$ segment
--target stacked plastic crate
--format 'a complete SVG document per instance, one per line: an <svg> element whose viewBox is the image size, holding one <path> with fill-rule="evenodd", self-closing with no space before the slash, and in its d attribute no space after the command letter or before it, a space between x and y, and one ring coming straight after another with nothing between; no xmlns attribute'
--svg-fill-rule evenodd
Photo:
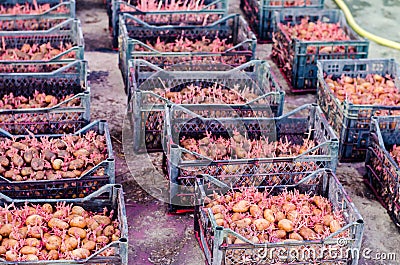
<svg viewBox="0 0 400 265"><path fill-rule="evenodd" d="M260 41L273 42L271 58L277 65L288 83L292 93L300 93L315 92L317 85L317 61L324 59L354 59L367 58L369 42L358 35L348 26L344 14L339 10L323 10L324 0L265 0L261 1L249 0L241 0L241 8L257 33Z"/></svg>
<svg viewBox="0 0 400 265"><path fill-rule="evenodd" d="M129 14L134 16L142 22L142 26L189 25L203 25L214 22L227 15L228 7L228 0L216 0L194 1L183 2L175 1L136 0L132 1L122 0L107 0L107 11L109 19L109 25L113 40L113 47L118 49L118 37L120 33L119 28L120 24L120 20L119 16L122 14Z"/></svg>
<svg viewBox="0 0 400 265"><path fill-rule="evenodd" d="M335 131L340 137L339 160L351 162L366 161L367 174L365 180L372 189L382 204L388 211L395 223L399 228L399 185L397 149L398 141L398 123L400 112L398 92L400 85L398 64L392 59L361 59L359 60L322 60L318 62L318 101Z"/></svg>
<svg viewBox="0 0 400 265"><path fill-rule="evenodd" d="M80 23L75 17L75 1L63 2L48 0L24 1L2 1L0 18L2 50L0 57L0 144L1 148L0 187L1 220L8 220L6 225L2 225L2 251L0 255L1 263L15 263L22 264L40 260L55 260L61 264L103 263L112 264L127 264L127 224L122 189L121 185L115 185L115 166L109 130L106 121L95 121L90 124L90 90L87 79L87 63L84 59L84 41ZM28 231L19 235L7 230L7 224L17 227L19 231ZM94 222L102 229L108 229L110 233L94 229ZM14 244L5 244L6 239L10 241L20 239ZM96 241L96 237L103 237L103 241ZM90 222L89 216L97 217ZM48 235L43 235L43 231L47 231ZM6 216L14 216L10 220Z"/></svg>
<svg viewBox="0 0 400 265"><path fill-rule="evenodd" d="M234 258L244 258L241 252L224 249L225 244L246 253L246 261L253 264L251 249L268 249L275 241L257 242L238 236L243 242L228 242L221 233L230 233L223 224L217 223L216 212L205 210L204 197L221 189L206 181L210 178L218 184L233 190L256 187L262 189L266 188L293 189L325 197L335 211L346 209L345 220L340 222L341 230L336 230L326 237L303 238L307 240L319 240L320 245L330 245L340 251L339 237L344 237L355 244L347 246L359 249L363 228L363 221L334 175L336 168L339 142L319 106L315 104L302 106L286 114L282 114L284 94L275 80L267 61L255 60L256 37L244 19L238 14L226 15L226 3L215 1L225 7L218 16L216 7L210 3L204 10L183 11L180 4L170 1L161 1L156 4L151 1L128 3L113 0L111 22L114 32L118 25L119 66L123 76L128 102L128 114L131 121L133 146L136 152L164 152L164 172L169 181L169 213L195 212L195 231L209 264L235 264ZM318 262L329 264L357 264L357 257L347 257L335 258L330 257L310 258L298 261L298 264ZM280 262L293 262L289 260L264 259L261 264L274 264ZM308 246L303 239L297 242L297 248L309 247L317 251L318 247ZM287 250L288 244L279 244ZM189 1L185 9L193 4ZM203 207L193 207L199 203Z"/></svg>

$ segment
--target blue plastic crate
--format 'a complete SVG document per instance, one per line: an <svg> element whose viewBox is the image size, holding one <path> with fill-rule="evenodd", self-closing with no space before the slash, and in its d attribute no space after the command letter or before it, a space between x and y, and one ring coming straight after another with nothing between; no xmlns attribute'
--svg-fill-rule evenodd
<svg viewBox="0 0 400 265"><path fill-rule="evenodd" d="M393 107L378 105L358 105L350 103L346 101L342 102L339 101L325 82L325 78L329 75L334 80L341 77L343 74L352 77L359 77L364 78L369 74L390 75L395 81L396 87L400 88L399 71L398 66L394 59L361 59L357 60L321 60L317 62L318 68L318 103L326 115L329 122L340 138L339 157L341 161L355 162L365 160L366 150L368 146L371 117L379 112L386 111L388 115L393 115L394 112L400 112L400 107Z"/></svg>
<svg viewBox="0 0 400 265"><path fill-rule="evenodd" d="M278 11L283 10L288 8L293 9L298 9L311 8L322 9L324 5L324 0L295 0L299 3L295 7L293 4L296 1L281 0L240 0L240 6L246 18L253 30L256 34L259 42L272 42L272 35L275 30L274 25L274 11Z"/></svg>
<svg viewBox="0 0 400 265"><path fill-rule="evenodd" d="M400 168L398 162L391 156L390 152L394 145L400 146L400 116L388 116L386 117L372 117L370 135L370 139L367 151L365 163L367 171L367 174L365 180L381 203L387 210L393 221L400 230Z"/></svg>
<svg viewBox="0 0 400 265"><path fill-rule="evenodd" d="M295 93L316 92L317 86L317 61L325 59L354 59L367 58L368 54L369 41L360 37L348 26L344 15L341 10L324 10L302 9L287 9L275 13L276 32L271 57L280 69L291 87L291 91ZM342 29L351 40L339 41L305 41L291 38L278 23L294 25L300 24L303 18L307 18L311 22L321 21L328 23L339 23ZM336 52L325 52L325 50L335 51L335 47L342 51ZM309 52L313 47L316 51Z"/></svg>

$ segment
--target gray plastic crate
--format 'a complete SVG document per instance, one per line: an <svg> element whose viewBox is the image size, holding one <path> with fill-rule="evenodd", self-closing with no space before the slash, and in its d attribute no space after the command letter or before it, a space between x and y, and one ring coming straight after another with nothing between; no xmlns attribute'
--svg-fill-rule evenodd
<svg viewBox="0 0 400 265"><path fill-rule="evenodd" d="M216 187L225 191L229 190L229 186L223 185L211 177L199 179L196 183L196 193L198 205L195 212L194 225L197 238L209 265L226 265L241 264L244 260L246 264L268 265L273 264L314 264L357 265L361 251L361 245L364 228L364 220L333 172L328 169L311 174L296 184L258 187L260 191L267 190L271 195L276 195L285 190L298 190L301 194L305 193L322 196L329 199L334 209L342 211L345 219L346 225L333 234L322 240L297 241L273 243L255 244L251 242L244 237L228 228L218 226L211 210L204 208L202 203L207 195L212 195ZM228 236L234 236L246 243L240 244L228 244ZM342 233L348 233L344 238Z"/></svg>
<svg viewBox="0 0 400 265"><path fill-rule="evenodd" d="M128 82L128 60L133 59L141 59L146 60L162 68L171 65L180 63L198 61L208 62L211 64L225 62L232 66L238 66L255 58L256 38L254 34L250 29L246 21L239 14L232 14L220 20L204 26L176 26L172 25L160 26L153 26L142 22L130 14L122 14L120 17L119 64L125 86ZM235 46L223 52L161 52L146 45L146 42L155 43L158 37L161 41L174 42L181 36L194 40L205 37L211 40L218 36L221 39L227 39L227 43L231 43ZM139 47L148 51L138 51Z"/></svg>
<svg viewBox="0 0 400 265"><path fill-rule="evenodd" d="M296 7L294 4L295 1L287 0L240 0L240 7L253 30L256 34L259 42L271 42L273 33L275 30L273 20L274 22L274 11L278 11L289 8L294 9L300 9L309 8L322 9L324 5L324 0L305 0L301 1L295 0L298 4Z"/></svg>
<svg viewBox="0 0 400 265"><path fill-rule="evenodd" d="M113 48L118 48L119 20L119 15L122 13L127 13L133 15L140 20L150 25L158 26L171 25L179 26L186 25L204 25L204 23L209 24L222 18L228 14L228 0L204 0L205 7L198 10L190 10L168 11L164 10L152 11L144 11L137 8L137 3L140 1L112 0L111 8L109 18L109 25L112 30L113 44ZM167 1L163 1L164 4Z"/></svg>
<svg viewBox="0 0 400 265"><path fill-rule="evenodd" d="M45 180L27 181L12 181L0 175L0 193L15 199L67 199L81 197L88 195L96 191L102 186L115 183L115 164L110 133L107 122L102 120L98 121L95 121L73 134L76 135L83 135L91 130L105 136L107 149L107 159L102 161L87 172L78 178L74 179ZM1 129L0 130L0 142L6 139L23 139L27 136L21 135L12 135ZM42 136L56 137L60 137L65 134L56 134L42 135L35 135L36 139ZM96 170L104 170L104 175L100 176L96 175Z"/></svg>
<svg viewBox="0 0 400 265"><path fill-rule="evenodd" d="M400 116L387 116L385 117L372 117L371 125L369 146L368 146L365 165L366 165L367 173L365 180L383 206L386 208L393 221L400 230L400 168L398 162L391 156L390 151L394 145L400 145Z"/></svg>
<svg viewBox="0 0 400 265"><path fill-rule="evenodd" d="M134 135L134 146L136 152L158 152L163 150L161 140L163 132L163 126L164 108L165 104L172 104L171 101L160 96L154 91L156 87L160 88L176 90L182 89L184 85L191 83L201 85L218 84L230 89L239 84L239 91L244 91L248 89L254 90L254 92L258 97L242 105L224 104L181 104L182 107L196 108L195 113L207 113L209 117L213 116L215 112L229 112L236 111L246 115L265 117L278 116L282 115L284 100L284 93L271 75L270 68L266 61L251 61L236 68L229 67L222 65L214 65L210 69L210 65L187 66L183 65L177 66L164 70L150 63L143 60L129 60L129 75L128 112L131 116L131 123L133 127ZM148 100L158 100L158 103L152 103ZM268 105L263 103L268 101Z"/></svg>
<svg viewBox="0 0 400 265"><path fill-rule="evenodd" d="M117 240L109 243L103 248L89 256L88 258L79 260L42 260L34 262L30 261L21 261L15 262L7 261L1 258L0 259L1 264L11 265L18 264L25 265L37 264L44 265L63 264L67 265L90 264L108 265L112 264L119 265L128 265L128 227L126 215L126 210L123 190L121 185L116 184L112 185L110 184L100 188L95 192L83 198L71 199L59 198L61 199L42 199L14 200L0 193L0 205L3 206L13 204L18 207L26 205L37 204L41 205L47 203L53 205L53 207L58 203L65 203L80 206L94 212L102 212L106 207L109 213L113 209L113 217L119 221L119 229L121 232L121 237ZM114 249L114 255L108 256L101 255L101 252L111 250L109 249Z"/></svg>
<svg viewBox="0 0 400 265"><path fill-rule="evenodd" d="M75 0L31 0L0 0L0 7L7 8L12 8L16 6L27 6L33 9L35 8L35 1L39 7L40 6L48 4L48 9L44 12L40 14L18 14L14 15L10 14L0 14L0 18L4 18L11 17L22 19L32 18L34 19L39 17L44 16L63 18L75 18L76 14L76 4Z"/></svg>
<svg viewBox="0 0 400 265"><path fill-rule="evenodd" d="M18 17L16 18L5 18L0 16L0 31L6 31L4 32L13 31L17 31L21 32L26 31L35 31L48 30L67 20L62 18L55 18L44 16L33 18L26 18L22 19Z"/></svg>
<svg viewBox="0 0 400 265"><path fill-rule="evenodd" d="M43 108L17 109L0 109L0 128L12 134L27 134L29 131L33 133L43 134L54 133L72 133L82 128L90 122L90 89L87 82L87 61L78 60L77 61L60 63L36 63L31 62L9 63L0 62L0 99L11 93L15 96L23 96L27 98L31 97L35 91L49 95L53 95L59 98L73 94L72 98L59 103L53 107ZM75 106L68 106L68 103L79 99L79 105Z"/></svg>
<svg viewBox="0 0 400 265"><path fill-rule="evenodd" d="M325 81L326 76L332 76L333 80L340 78L343 74L352 77L365 77L370 74L390 75L394 80L397 88L400 88L399 71L398 67L394 59L361 59L357 60L322 60L318 61L318 103L325 114L329 122L340 138L339 157L340 161L347 161L352 162L365 160L366 150L368 146L370 123L371 117L380 112L385 111L387 115L392 115L396 110L399 114L400 107L391 107L379 105L356 105L346 101L342 102L339 101L328 86Z"/></svg>
<svg viewBox="0 0 400 265"><path fill-rule="evenodd" d="M316 92L317 86L317 60L330 59L359 59L368 57L369 41L362 38L357 34L348 26L344 15L341 10L324 10L302 9L286 9L275 13L276 32L271 57L280 69L291 87L291 91L295 93ZM339 23L342 28L350 40L340 41L308 41L293 39L277 24L280 23L294 25L300 24L302 18L308 18L310 22L322 21L328 23ZM335 48L344 49L344 52L333 52ZM315 52L309 52L310 47L315 47ZM321 49L330 48L331 52L326 52Z"/></svg>
<svg viewBox="0 0 400 265"><path fill-rule="evenodd" d="M84 41L80 21L76 19L69 19L48 30L40 31L0 31L0 37L2 44L8 49L20 48L25 44L33 45L34 44L40 45L49 43L54 48L59 49L60 45L70 44L72 46L49 60L41 59L34 62L61 62L77 60L84 60ZM2 59L0 63L7 62L14 63L24 60L6 60Z"/></svg>
<svg viewBox="0 0 400 265"><path fill-rule="evenodd" d="M170 184L170 210L174 211L184 206L193 207L194 181L197 174L207 174L224 178L231 175L256 174L267 175L273 173L291 173L296 172L303 173L311 172L319 168L329 168L335 171L337 163L338 140L319 107L315 104L309 104L300 107L279 117L269 118L229 118L203 117L177 105L171 105L166 113L165 142L167 168ZM286 139L294 144L302 144L307 137L316 142L316 146L296 156L246 159L213 160L209 158L188 150L180 146L180 141L183 137L199 139L207 132L214 136L226 137L233 134L235 130L242 134L246 134L250 140L262 136L267 137L270 141L282 139ZM193 160L185 160L183 156L191 156Z"/></svg>

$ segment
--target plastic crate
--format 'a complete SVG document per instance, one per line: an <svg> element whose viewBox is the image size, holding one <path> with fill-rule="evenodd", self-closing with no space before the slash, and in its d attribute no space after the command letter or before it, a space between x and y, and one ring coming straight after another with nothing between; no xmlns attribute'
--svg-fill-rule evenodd
<svg viewBox="0 0 400 265"><path fill-rule="evenodd" d="M134 137L134 144L135 152L159 152L163 150L161 139L163 132L164 105L173 103L167 99L160 97L154 90L156 87L175 90L174 88L178 89L182 89L184 84L192 83L200 85L217 83L229 89L236 85L240 85L239 91L243 91L246 87L254 90L258 98L242 105L214 104L182 104L183 107L187 106L193 108L197 105L195 112L200 113L208 112L209 117L213 116L215 112L229 112L236 111L242 115L247 115L264 117L279 116L282 114L284 101L284 93L272 76L267 61L251 61L237 68L233 68L222 65L214 65L213 70L207 65L199 65L197 69L191 66L177 66L164 70L150 63L143 60L131 60L129 63L130 67L129 90L128 97L129 107L128 112L131 116L131 124L133 125ZM150 103L148 99L159 100L159 103ZM265 105L264 102L270 103Z"/></svg>
<svg viewBox="0 0 400 265"><path fill-rule="evenodd" d="M272 35L275 30L274 25L274 11L278 11L283 10L288 8L295 9L313 8L318 9L322 9L324 5L324 0L305 0L301 1L295 0L299 3L297 7L292 4L296 1L280 0L240 0L240 7L253 30L257 34L258 42L272 42Z"/></svg>
<svg viewBox="0 0 400 265"><path fill-rule="evenodd" d="M333 79L339 78L344 74L351 77L364 77L371 74L389 75L395 79L396 87L400 89L399 70L397 64L393 59L362 59L358 60L324 60L318 61L318 103L325 114L329 122L340 138L339 157L340 161L347 161L352 162L361 161L365 161L366 150L368 146L369 137L370 121L371 117L378 114L379 112L386 111L386 115L393 115L393 111L399 113L400 107L392 107L376 105L356 105L345 101L341 103L332 92L325 81L325 77L331 74Z"/></svg>
<svg viewBox="0 0 400 265"><path fill-rule="evenodd" d="M188 25L204 25L204 22L208 24L216 21L222 18L228 14L228 0L205 0L204 3L206 5L203 9L195 10L165 11L166 10L150 11L143 11L137 8L137 3L140 1L130 1L112 0L111 13L111 17L109 14L109 25L112 30L113 44L113 48L118 48L119 20L119 15L122 13L127 13L133 15L141 21L150 25L157 26L173 25L177 26ZM162 20L158 22L157 19ZM129 11L123 11L125 10L131 10ZM192 18L188 17L192 15Z"/></svg>
<svg viewBox="0 0 400 265"><path fill-rule="evenodd" d="M59 49L60 45L71 44L71 47L60 53L48 60L47 59L35 60L35 62L61 62L77 60L84 60L84 41L80 21L76 19L69 19L48 30L42 31L0 31L0 37L2 44L8 49L20 48L25 44L33 45L34 44L40 45L49 43L54 48ZM15 63L24 60L7 60L1 59L0 63L5 62Z"/></svg>
<svg viewBox="0 0 400 265"><path fill-rule="evenodd" d="M62 18L55 18L43 16L34 18L28 18L24 19L18 18L5 18L0 16L0 31L39 31L46 30L50 29L67 20Z"/></svg>
<svg viewBox="0 0 400 265"><path fill-rule="evenodd" d="M34 10L35 6L35 2L39 6L48 4L48 8L45 12L38 14L18 14L12 15L14 14L6 13L0 14L0 19L10 17L21 19L25 19L32 18L34 19L43 16L48 16L62 18L75 18L76 14L76 4L75 0L67 0L69 1L61 0L2 0L0 3L0 7L7 8L12 8L16 6L25 6L27 5Z"/></svg>
<svg viewBox="0 0 400 265"><path fill-rule="evenodd" d="M206 265L219 265L247 264L267 265L272 264L315 264L356 265L358 262L364 228L364 222L359 212L336 177L329 169L325 171L311 174L298 183L289 185L258 187L260 191L269 191L271 196L276 195L285 190L297 190L302 194L318 195L329 199L334 209L342 211L345 219L346 225L333 234L322 240L295 241L274 243L254 244L239 234L228 228L218 226L211 209L202 208L202 202L207 195L212 195L215 185L225 190L227 186L222 186L211 178L198 180L196 184L198 203L194 217L194 225L197 238L206 258ZM229 244L228 239L229 235L244 240L244 244ZM324 177L319 177L322 172ZM209 189L210 183L213 188Z"/></svg>
<svg viewBox="0 0 400 265"><path fill-rule="evenodd" d="M49 95L53 95L59 98L72 94L75 96L58 104L52 107L44 108L22 109L0 109L0 128L12 134L28 134L28 132L39 134L70 133L76 132L85 126L90 122L90 89L87 82L87 62L80 60L79 61L60 63L35 63L31 62L11 63L0 63L0 99L11 93L15 96L24 96L28 99L36 91ZM79 98L79 105L75 106L68 106L68 103ZM41 72L30 72L33 70Z"/></svg>
<svg viewBox="0 0 400 265"><path fill-rule="evenodd" d="M0 259L1 264L11 265L18 264L25 265L38 264L42 265L59 264L77 265L79 264L120 265L128 265L128 226L126 216L126 211L122 186L117 184L113 185L109 184L101 188L95 192L83 198L71 199L67 199L63 198L59 199L36 199L20 200L12 199L0 193L0 205L3 206L12 204L18 207L33 204L35 205L48 203L54 206L58 203L64 203L80 206L90 211L97 212L103 212L104 208L107 208L108 212L113 211L112 219L116 218L119 222L119 229L121 232L121 236L118 240L111 242L97 252L85 259L79 260L59 260L55 261L51 260L29 261L23 261L13 262ZM114 251L114 255L108 256L100 255L104 251L110 251L112 248Z"/></svg>
<svg viewBox="0 0 400 265"><path fill-rule="evenodd" d="M286 9L285 9L280 12L275 12L276 32L274 36L274 43L272 49L271 58L278 66L291 87L291 92L296 93L316 92L317 86L317 60L328 59L353 59L368 58L368 53L369 41L360 37L348 26L344 15L341 10ZM322 21L328 23L339 23L340 26L351 40L339 41L306 41L290 38L279 23L294 25L300 24L302 18L308 18L310 22ZM344 52L335 52L327 53L323 49L328 47L333 52L336 48L344 50ZM316 51L308 51L314 47Z"/></svg>
<svg viewBox="0 0 400 265"><path fill-rule="evenodd" d="M96 191L102 186L115 183L115 163L109 129L107 123L104 121L95 121L73 134L76 135L82 135L89 131L94 131L106 137L107 153L107 158L95 166L89 171L78 178L74 179L46 180L24 181L12 181L0 175L0 193L13 198L14 199L31 199L35 198L40 199L63 199L81 197L86 196ZM13 139L24 139L26 136L18 135L12 135L0 129L0 138ZM97 176L95 171L104 170L104 175ZM60 137L64 134L51 134L50 137ZM45 135L34 135L38 138Z"/></svg>
<svg viewBox="0 0 400 265"><path fill-rule="evenodd" d="M128 82L128 60L133 59L143 59L163 68L164 67L180 63L198 61L208 62L212 64L216 62L226 62L232 66L238 66L255 58L255 52L257 40L254 34L250 29L246 21L239 14L233 14L211 24L203 26L152 26L142 22L135 17L129 14L121 14L120 19L119 66L122 73L125 86ZM234 43L234 47L224 52L161 52L149 47L146 42L154 43L159 37L161 41L170 41L175 42L181 35L192 40L204 38L213 39L218 36L221 39L227 39L227 43ZM140 48L147 50L146 52L137 50Z"/></svg>
<svg viewBox="0 0 400 265"><path fill-rule="evenodd" d="M0 31L19 31L48 30L52 28L70 18L75 18L75 1L62 2L58 1L50 1L47 0L43 1L36 1L39 6L43 4L48 4L50 8L46 11L42 13L38 14L0 14ZM33 8L34 6L33 1L5 1L5 3L0 3L0 7L6 8L10 8L14 7L18 4L20 6L25 6L27 5Z"/></svg>
<svg viewBox="0 0 400 265"><path fill-rule="evenodd" d="M170 182L170 210L175 211L186 206L193 208L194 181L197 174L207 174L224 178L233 175L252 175L256 174L266 175L276 173L308 173L320 168L330 168L335 172L337 163L338 140L325 118L320 108L315 104L309 104L300 107L280 117L268 118L205 118L177 105L172 105L166 113L166 136L165 143L167 159L167 169ZM297 156L248 159L213 160L209 158L188 150L180 146L180 141L183 137L199 139L209 132L214 136L226 137L233 134L235 130L242 134L246 134L250 140L262 136L267 137L270 141L282 139L286 139L294 144L302 144L307 137L316 142L316 146ZM183 156L192 156L193 160L184 160Z"/></svg>
<svg viewBox="0 0 400 265"><path fill-rule="evenodd" d="M366 182L381 203L387 210L393 221L400 230L400 169L399 165L394 158L389 154L394 145L400 145L400 116L388 116L386 117L372 117L370 133L371 132L369 145L367 151L365 164L367 169Z"/></svg>
<svg viewBox="0 0 400 265"><path fill-rule="evenodd" d="M61 133L72 133L86 126L90 121L90 89L87 82L87 62L81 60L67 63L35 63L31 62L13 63L0 63L0 99L11 93L15 96L23 96L27 98L31 97L35 91L49 95L53 95L59 98L73 94L73 97L58 104L52 107L42 108L18 109L0 109L0 128L12 134L28 134L28 132L38 134ZM75 106L68 106L68 103L79 99L79 104ZM37 69L40 72L30 72Z"/></svg>

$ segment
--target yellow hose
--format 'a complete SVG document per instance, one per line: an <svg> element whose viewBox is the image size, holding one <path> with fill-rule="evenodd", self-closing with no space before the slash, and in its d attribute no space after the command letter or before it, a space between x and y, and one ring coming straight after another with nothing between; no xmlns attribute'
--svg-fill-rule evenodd
<svg viewBox="0 0 400 265"><path fill-rule="evenodd" d="M348 23L350 27L352 27L354 31L358 33L358 34L375 42L381 45L400 50L400 43L383 38L373 34L365 30L358 25L355 21L349 9L345 3L341 0L334 0L339 7L344 13Z"/></svg>

